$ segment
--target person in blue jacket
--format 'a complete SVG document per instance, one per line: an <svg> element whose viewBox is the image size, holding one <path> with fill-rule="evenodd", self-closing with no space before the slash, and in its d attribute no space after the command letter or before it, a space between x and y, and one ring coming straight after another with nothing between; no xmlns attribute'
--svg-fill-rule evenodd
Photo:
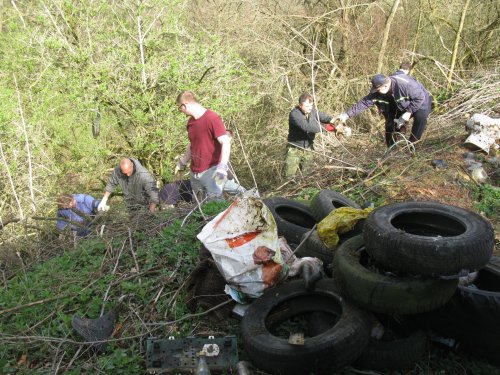
<svg viewBox="0 0 500 375"><path fill-rule="evenodd" d="M62 231L68 227L80 237L86 236L90 233L88 226L91 217L97 213L97 208L100 202L100 201L89 195L83 194L61 194L58 198L57 202L58 204L57 219L58 217L57 228Z"/></svg>
<svg viewBox="0 0 500 375"><path fill-rule="evenodd" d="M370 93L361 99L348 110L335 118L343 122L374 105L378 108L380 113L384 115L386 121L385 126L385 140L388 147L394 144L394 133L398 131L413 117L413 124L409 140L414 143L420 140L426 128L428 117L432 109L432 100L431 96L421 83L417 81L412 77L405 74L398 74L387 76L382 74L378 74L372 77L371 82L372 87Z"/></svg>

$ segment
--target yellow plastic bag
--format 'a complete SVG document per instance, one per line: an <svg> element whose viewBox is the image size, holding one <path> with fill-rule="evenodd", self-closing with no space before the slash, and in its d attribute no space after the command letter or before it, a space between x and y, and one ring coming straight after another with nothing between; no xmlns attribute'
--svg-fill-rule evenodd
<svg viewBox="0 0 500 375"><path fill-rule="evenodd" d="M359 209L348 207L341 207L334 210L317 225L318 234L320 238L329 248L334 249L339 241L339 235L347 232L353 229L353 228L360 219L365 219L374 208Z"/></svg>

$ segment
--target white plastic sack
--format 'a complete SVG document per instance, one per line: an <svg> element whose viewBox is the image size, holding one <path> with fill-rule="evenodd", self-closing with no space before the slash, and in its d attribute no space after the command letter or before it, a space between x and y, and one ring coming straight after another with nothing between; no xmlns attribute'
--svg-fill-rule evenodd
<svg viewBox="0 0 500 375"><path fill-rule="evenodd" d="M232 298L239 302L245 301L246 297L255 298L259 297L265 289L276 284L286 276L287 268L282 259L275 220L267 207L258 196L255 190L248 190L228 208L217 216L204 227L197 237L211 253L219 270L228 284L226 291Z"/></svg>
<svg viewBox="0 0 500 375"><path fill-rule="evenodd" d="M464 143L467 145L472 145L482 150L488 154L491 146L498 148L496 142L500 137L500 119L496 118L492 118L486 115L480 114L475 114L466 121L466 129L470 134Z"/></svg>

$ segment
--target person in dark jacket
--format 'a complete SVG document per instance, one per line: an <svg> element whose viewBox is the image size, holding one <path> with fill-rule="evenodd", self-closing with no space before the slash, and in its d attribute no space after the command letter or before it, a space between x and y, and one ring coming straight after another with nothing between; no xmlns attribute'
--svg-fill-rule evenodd
<svg viewBox="0 0 500 375"><path fill-rule="evenodd" d="M80 237L87 236L90 232L87 226L89 219L90 218L97 213L97 208L100 202L92 196L84 194L62 194L58 197L57 204L58 202L57 221L57 227L61 232L68 227Z"/></svg>
<svg viewBox="0 0 500 375"><path fill-rule="evenodd" d="M181 180L165 184L163 188L159 192L160 203L162 208L167 208L175 206L179 201L191 202L193 201L192 190L190 180Z"/></svg>
<svg viewBox="0 0 500 375"><path fill-rule="evenodd" d="M409 75L412 65L411 63L407 61L403 61L400 65L399 69L393 73L392 72L391 76L404 74L405 75Z"/></svg>
<svg viewBox="0 0 500 375"><path fill-rule="evenodd" d="M426 127L428 118L432 108L432 100L430 95L420 82L416 81L413 77L403 74L392 75L388 77L382 74L376 74L371 80L372 88L369 94L363 98L350 108L347 112L343 113L335 118L343 122L352 117L375 105L384 116L386 121L385 128L385 140L388 147L392 146L395 142L393 136L395 132L400 130L412 117L414 120L409 140L413 143L419 141Z"/></svg>
<svg viewBox="0 0 500 375"><path fill-rule="evenodd" d="M334 132L335 128L331 123L333 117L324 113L318 111L314 104L313 96L308 93L303 93L299 98L299 104L289 113L289 126L287 152L285 162L285 178L293 178L299 169L304 175L309 172L314 156L311 150L314 150L314 143L315 135L323 130Z"/></svg>
<svg viewBox="0 0 500 375"><path fill-rule="evenodd" d="M155 179L152 175L137 159L131 158L124 158L109 176L104 195L98 207L98 211L106 211L110 209L107 203L108 198L115 190L119 186L123 192L124 200L129 210L133 211L145 206L148 206L149 211L153 212L159 203L158 190Z"/></svg>

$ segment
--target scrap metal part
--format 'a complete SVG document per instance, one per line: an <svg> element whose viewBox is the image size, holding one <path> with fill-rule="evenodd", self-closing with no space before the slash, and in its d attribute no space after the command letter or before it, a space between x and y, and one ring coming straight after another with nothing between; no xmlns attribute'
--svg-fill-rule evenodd
<svg viewBox="0 0 500 375"><path fill-rule="evenodd" d="M147 339L146 352L146 359L147 371L151 374L162 374L179 373L192 374L197 367L198 363L198 353L204 352L206 362L210 370L221 371L231 369L235 369L238 362L238 357L236 336L226 336L222 338L215 338L209 335L209 338L198 338L192 337L177 339L170 337L167 339L151 338Z"/></svg>

